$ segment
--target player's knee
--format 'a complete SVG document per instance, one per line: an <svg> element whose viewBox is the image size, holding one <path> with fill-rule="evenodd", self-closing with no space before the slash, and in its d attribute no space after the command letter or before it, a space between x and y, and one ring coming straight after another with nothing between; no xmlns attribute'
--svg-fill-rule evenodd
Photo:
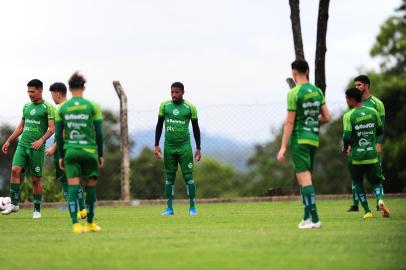
<svg viewBox="0 0 406 270"><path fill-rule="evenodd" d="M193 181L194 182L193 178L193 174L191 173L187 173L183 174L185 182L188 183L189 181Z"/></svg>
<svg viewBox="0 0 406 270"><path fill-rule="evenodd" d="M15 177L19 177L21 173L22 169L22 168L17 166L13 166L11 170L12 176Z"/></svg>
<svg viewBox="0 0 406 270"><path fill-rule="evenodd" d="M167 184L172 183L172 184L174 183L176 178L176 174L171 173L167 173L166 176L166 182L170 182Z"/></svg>
<svg viewBox="0 0 406 270"><path fill-rule="evenodd" d="M96 186L97 180L93 178L88 179L85 183L85 186L88 187L92 187Z"/></svg>

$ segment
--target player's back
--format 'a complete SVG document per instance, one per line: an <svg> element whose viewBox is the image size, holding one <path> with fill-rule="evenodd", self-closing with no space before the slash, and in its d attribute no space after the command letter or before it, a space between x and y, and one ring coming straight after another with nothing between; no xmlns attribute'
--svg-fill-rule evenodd
<svg viewBox="0 0 406 270"><path fill-rule="evenodd" d="M302 144L308 144L318 146L319 144L319 122L318 118L321 112L321 106L325 104L324 96L320 89L309 83L298 85L289 91L288 100L288 111L296 111L295 122L292 137L293 140L297 140L297 143Z"/></svg>
<svg viewBox="0 0 406 270"><path fill-rule="evenodd" d="M343 128L347 131L351 131L351 144L350 158L353 164L367 164L376 163L378 160L378 156L376 146L376 141L377 129L381 127L381 123L377 112L375 109L364 106L360 108L354 108L345 113L344 118L345 127Z"/></svg>
<svg viewBox="0 0 406 270"><path fill-rule="evenodd" d="M96 144L94 128L94 121L101 120L102 118L100 108L93 102L82 97L73 97L67 101L60 107L58 112L59 120L63 122L64 134L65 138L64 148L96 148Z"/></svg>

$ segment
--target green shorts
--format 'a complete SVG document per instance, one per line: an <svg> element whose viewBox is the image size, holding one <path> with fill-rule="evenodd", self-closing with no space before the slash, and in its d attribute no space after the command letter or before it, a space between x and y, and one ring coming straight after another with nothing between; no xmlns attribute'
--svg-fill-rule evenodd
<svg viewBox="0 0 406 270"><path fill-rule="evenodd" d="M364 179L365 175L367 179L371 184L378 184L382 182L383 180L380 163L366 164L354 164L353 165L351 161L349 161L349 169L351 177L354 182L362 183Z"/></svg>
<svg viewBox="0 0 406 270"><path fill-rule="evenodd" d="M190 143L178 146L171 146L165 145L164 150L164 161L165 169L166 173L177 173L178 163L180 166L183 174L188 173L192 173L193 171L194 165L192 148Z"/></svg>
<svg viewBox="0 0 406 270"><path fill-rule="evenodd" d="M96 151L91 151L94 149L85 150L81 148L73 148L65 150L64 166L65 164L65 171L67 179L73 179L71 178L81 177L83 181L91 178L97 178L99 173L98 160L98 156Z"/></svg>
<svg viewBox="0 0 406 270"><path fill-rule="evenodd" d="M37 150L19 145L18 145L13 158L12 165L24 168L26 174L28 175L41 177L43 169L45 154L45 150Z"/></svg>
<svg viewBox="0 0 406 270"><path fill-rule="evenodd" d="M307 144L303 144L291 143L290 146L291 153L295 171L297 173L308 171L312 172L314 162L314 158L317 151L317 147Z"/></svg>

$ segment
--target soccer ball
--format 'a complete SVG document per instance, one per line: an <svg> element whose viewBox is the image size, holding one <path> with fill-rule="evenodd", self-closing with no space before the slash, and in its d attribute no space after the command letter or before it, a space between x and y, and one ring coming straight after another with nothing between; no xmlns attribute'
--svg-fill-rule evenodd
<svg viewBox="0 0 406 270"><path fill-rule="evenodd" d="M8 207L7 206L11 204L11 200L10 197L0 197L0 210L4 210Z"/></svg>

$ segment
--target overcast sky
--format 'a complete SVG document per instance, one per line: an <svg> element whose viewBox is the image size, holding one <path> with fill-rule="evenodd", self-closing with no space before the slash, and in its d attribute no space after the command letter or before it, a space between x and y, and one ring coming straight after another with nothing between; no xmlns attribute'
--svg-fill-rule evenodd
<svg viewBox="0 0 406 270"><path fill-rule="evenodd" d="M130 110L156 110L160 102L169 98L169 85L175 81L182 81L186 87L186 98L199 108L216 104L250 104L286 101L286 77L290 76L290 64L294 57L288 0L271 1L267 0L208 0L202 1L184 0L90 1L80 0L58 1L52 0L16 1L1 1L0 8L0 64L2 105L0 109L0 121L6 120L13 122L19 119L23 104L29 101L26 92L26 83L33 78L39 78L45 83L45 99L50 99L49 85L56 81L66 82L71 74L78 69L88 80L86 96L98 102L104 107L118 109L118 100L112 85L112 80L120 80L128 95ZM343 101L342 93L349 79L357 75L359 70L369 70L377 67L377 61L370 58L369 51L382 23L400 4L400 0L331 0L328 26L326 66L327 78L327 102ZM318 0L301 0L301 15L305 54L313 72Z"/></svg>

